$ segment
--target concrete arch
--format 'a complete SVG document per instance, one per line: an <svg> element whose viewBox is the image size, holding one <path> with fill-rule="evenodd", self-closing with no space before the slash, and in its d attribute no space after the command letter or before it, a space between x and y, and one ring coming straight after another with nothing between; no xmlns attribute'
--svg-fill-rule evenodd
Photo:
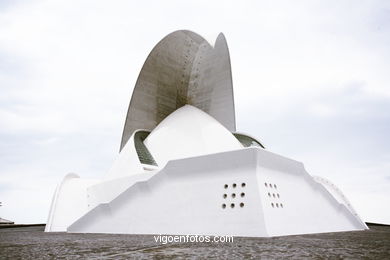
<svg viewBox="0 0 390 260"><path fill-rule="evenodd" d="M185 30L179 30L168 35L159 42L153 49L146 60L141 70L135 86L128 110L123 132L120 149L122 149L134 131L138 129L147 129L152 130L166 117L177 109L187 104L197 107L216 119L230 131L235 131L235 113L230 58L226 40L222 33L217 37L214 47L196 33Z"/></svg>

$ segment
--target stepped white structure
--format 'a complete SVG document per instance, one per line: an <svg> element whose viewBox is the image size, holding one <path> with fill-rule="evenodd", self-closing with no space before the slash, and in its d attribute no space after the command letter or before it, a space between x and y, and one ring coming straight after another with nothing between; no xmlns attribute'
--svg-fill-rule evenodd
<svg viewBox="0 0 390 260"><path fill-rule="evenodd" d="M213 47L199 35L189 31L176 31L159 42L149 55L141 71L134 90L127 115L118 158L103 179L83 179L75 174L68 174L58 186L53 199L45 231L95 233L229 235L263 237L310 233L363 230L367 227L338 188L327 180L309 175L301 163L266 150L261 143L251 136L236 131L230 60L225 37L220 33Z"/></svg>

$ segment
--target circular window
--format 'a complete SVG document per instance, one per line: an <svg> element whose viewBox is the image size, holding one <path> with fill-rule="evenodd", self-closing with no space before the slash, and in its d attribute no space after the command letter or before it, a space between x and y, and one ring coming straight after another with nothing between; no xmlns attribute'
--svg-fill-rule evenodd
<svg viewBox="0 0 390 260"><path fill-rule="evenodd" d="M246 183L242 183L241 186L244 187L246 186Z"/></svg>
<svg viewBox="0 0 390 260"><path fill-rule="evenodd" d="M227 183L226 185L225 183L224 188L227 189L228 187Z"/></svg>
<svg viewBox="0 0 390 260"><path fill-rule="evenodd" d="M266 183L264 183L265 187L268 187L268 184Z"/></svg>
<svg viewBox="0 0 390 260"><path fill-rule="evenodd" d="M232 187L233 185L233 188L236 188L237 184L236 186L236 183L233 183Z"/></svg>
<svg viewBox="0 0 390 260"><path fill-rule="evenodd" d="M275 194L273 194L271 195L275 198L276 197Z"/></svg>
<svg viewBox="0 0 390 260"><path fill-rule="evenodd" d="M275 204L271 203L271 206L274 207L274 205Z"/></svg>
<svg viewBox="0 0 390 260"><path fill-rule="evenodd" d="M281 202L280 206L283 208L283 204Z"/></svg>
<svg viewBox="0 0 390 260"><path fill-rule="evenodd" d="M226 198L227 196L227 194L223 194L223 198Z"/></svg>
<svg viewBox="0 0 390 260"><path fill-rule="evenodd" d="M237 196L235 195L237 194L233 193L231 194L232 198L235 198Z"/></svg>
<svg viewBox="0 0 390 260"><path fill-rule="evenodd" d="M279 207L279 205L280 204L276 203L276 207Z"/></svg>
<svg viewBox="0 0 390 260"><path fill-rule="evenodd" d="M242 198L243 197L245 196L245 193L242 193L240 194Z"/></svg>
<svg viewBox="0 0 390 260"><path fill-rule="evenodd" d="M271 195L268 191L268 196L271 197Z"/></svg>
<svg viewBox="0 0 390 260"><path fill-rule="evenodd" d="M244 203L240 203L240 206L241 208L244 207Z"/></svg>
<svg viewBox="0 0 390 260"><path fill-rule="evenodd" d="M226 204L222 204L222 208L225 209L226 208Z"/></svg>
<svg viewBox="0 0 390 260"><path fill-rule="evenodd" d="M233 204L232 202L230 206L232 207L230 208L232 208L236 207L235 206L234 202Z"/></svg>
<svg viewBox="0 0 390 260"><path fill-rule="evenodd" d="M280 198L280 196L281 195L277 194L277 197Z"/></svg>
<svg viewBox="0 0 390 260"><path fill-rule="evenodd" d="M274 186L275 190L277 187L275 183Z"/></svg>

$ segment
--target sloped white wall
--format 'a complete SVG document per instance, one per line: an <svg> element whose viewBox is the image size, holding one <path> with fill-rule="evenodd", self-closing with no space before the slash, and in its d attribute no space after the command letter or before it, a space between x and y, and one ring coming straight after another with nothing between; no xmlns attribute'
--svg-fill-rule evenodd
<svg viewBox="0 0 390 260"><path fill-rule="evenodd" d="M63 180L57 188L54 196L49 214L48 221L44 231L57 232L62 232L66 231L67 227L87 212L89 211L87 197L87 187L96 183L98 180L90 179L80 179L78 175L72 173L65 176Z"/></svg>
<svg viewBox="0 0 390 260"><path fill-rule="evenodd" d="M365 225L342 204L337 201L323 186L315 181L305 170L301 163L258 148L248 148L240 150L170 161L165 168L146 179L135 183L113 200L99 205L79 219L67 229L71 232L125 233L134 234L192 234L215 235L255 236L261 237L313 233L345 231L366 229Z"/></svg>

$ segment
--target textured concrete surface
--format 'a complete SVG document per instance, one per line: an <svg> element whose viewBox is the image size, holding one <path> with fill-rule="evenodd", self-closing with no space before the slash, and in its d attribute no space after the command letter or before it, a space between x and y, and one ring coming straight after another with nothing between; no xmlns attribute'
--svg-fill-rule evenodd
<svg viewBox="0 0 390 260"><path fill-rule="evenodd" d="M370 230L364 231L333 233L267 238L249 238L235 237L233 243L171 243L164 245L155 242L153 236L137 235L78 234L58 233L44 233L41 227L6 229L0 230L0 259L389 259L390 253L390 226L370 226Z"/></svg>
<svg viewBox="0 0 390 260"><path fill-rule="evenodd" d="M144 129L151 130L167 116L177 109L187 104L192 105L210 114L231 131L235 132L235 119L230 57L225 37L221 33L217 38L214 47L196 33L182 30L171 33L159 42L151 52L145 62L137 80L130 103L123 132L121 144L121 150L133 132L138 129Z"/></svg>

